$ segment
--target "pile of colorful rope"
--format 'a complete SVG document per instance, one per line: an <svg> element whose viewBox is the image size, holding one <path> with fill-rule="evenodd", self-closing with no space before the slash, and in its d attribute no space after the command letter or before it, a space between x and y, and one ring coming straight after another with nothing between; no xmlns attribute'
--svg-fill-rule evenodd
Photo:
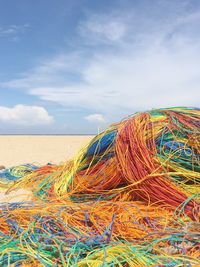
<svg viewBox="0 0 200 267"><path fill-rule="evenodd" d="M38 167L34 165L30 164L26 164L18 166L17 166L6 169L4 169L0 170L0 174L1 182L4 178L6 182L13 181L14 181L19 179L33 172L33 170L37 169Z"/></svg>
<svg viewBox="0 0 200 267"><path fill-rule="evenodd" d="M7 193L22 188L32 188L33 196L33 202L5 204L0 205L0 266L54 266L101 267L106 266L127 267L142 266L166 267L181 266L200 266L200 213L199 209L200 201L200 110L193 108L169 108L137 113L118 123L112 125L105 131L96 136L89 145L82 149L75 159L59 166L47 165L39 168L30 165L30 170L23 175L19 175L7 184Z"/></svg>

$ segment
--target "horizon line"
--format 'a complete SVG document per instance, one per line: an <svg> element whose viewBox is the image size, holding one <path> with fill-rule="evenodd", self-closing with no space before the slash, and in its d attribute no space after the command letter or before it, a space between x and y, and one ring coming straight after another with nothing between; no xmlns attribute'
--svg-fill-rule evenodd
<svg viewBox="0 0 200 267"><path fill-rule="evenodd" d="M1 134L0 132L0 136L76 136L74 135L78 136L76 135L83 136L92 135L96 135L95 133L81 134L77 134L79 133L75 134L76 133L72 134L33 134L35 133L31 134L20 134L22 133L18 134L14 134L16 133L10 134L11 133L5 134Z"/></svg>

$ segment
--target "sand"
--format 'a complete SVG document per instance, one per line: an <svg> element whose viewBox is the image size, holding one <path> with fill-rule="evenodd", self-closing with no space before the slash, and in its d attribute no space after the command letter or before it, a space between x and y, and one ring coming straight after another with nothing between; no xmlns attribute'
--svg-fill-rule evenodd
<svg viewBox="0 0 200 267"><path fill-rule="evenodd" d="M38 165L43 165L49 163L53 163L58 164L71 158L76 154L81 147L85 145L91 140L93 136L15 136L0 136L0 164L7 168L13 166L19 165L25 163L30 163ZM0 188L0 203L11 202L31 201L32 197L32 192L28 189L20 189L6 194L6 190Z"/></svg>
<svg viewBox="0 0 200 267"><path fill-rule="evenodd" d="M82 146L86 144L91 140L92 136L78 136L74 135L64 136L42 136L38 135L26 136L19 136L12 135L8 136L0 136L0 165L7 167L9 167L25 163L32 163L38 165L43 165L49 163L53 163L57 164L61 162L69 159L73 157Z"/></svg>

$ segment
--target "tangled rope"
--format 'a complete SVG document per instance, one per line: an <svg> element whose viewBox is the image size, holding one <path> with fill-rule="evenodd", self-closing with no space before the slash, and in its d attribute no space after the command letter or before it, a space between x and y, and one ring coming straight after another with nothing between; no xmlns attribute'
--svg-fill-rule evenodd
<svg viewBox="0 0 200 267"><path fill-rule="evenodd" d="M0 266L76 266L80 267L115 266L121 267L148 266L166 267L179 266L200 266L200 225L199 221L200 183L200 110L192 108L169 108L137 113L118 123L112 125L105 131L96 136L73 160L60 165L47 165L39 168L31 165L23 166L23 171L15 175L15 171L22 168L12 169L12 180L8 174L9 170L0 171L0 181L7 179L7 193L22 188L31 188L33 193L33 202L2 204L0 208L1 212L0 221Z"/></svg>

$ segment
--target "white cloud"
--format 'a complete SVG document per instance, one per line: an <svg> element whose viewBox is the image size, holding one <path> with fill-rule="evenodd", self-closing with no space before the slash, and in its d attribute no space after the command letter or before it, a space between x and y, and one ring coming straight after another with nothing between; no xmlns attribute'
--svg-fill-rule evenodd
<svg viewBox="0 0 200 267"><path fill-rule="evenodd" d="M1 88L16 88L25 90L29 94L36 96L43 100L55 102L69 108L79 108L86 109L95 114L105 114L107 121L107 116L123 116L134 111L161 107L182 105L189 106L199 106L200 90L200 70L199 66L200 58L200 10L191 10L187 5L187 0L182 6L180 1L154 1L160 3L149 8L131 9L103 14L89 15L87 19L79 23L79 33L81 32L79 43L84 43L83 47L77 44L73 44L81 49L80 51L64 53L43 62L33 69L22 75L19 79L11 80L1 84Z"/></svg>
<svg viewBox="0 0 200 267"><path fill-rule="evenodd" d="M87 20L80 23L78 28L81 35L87 39L89 38L93 43L96 39L97 42L118 42L123 39L123 38L127 32L127 27L121 19L121 18L115 15L105 16L107 15L94 15L92 16Z"/></svg>
<svg viewBox="0 0 200 267"><path fill-rule="evenodd" d="M81 52L73 52L69 54L59 54L52 58L43 61L39 61L38 66L24 73L22 73L18 79L12 79L6 82L0 83L0 88L11 88L24 89L24 90L32 88L46 86L46 85L57 86L65 84L70 82L70 79L73 79L73 75L77 73L74 72L75 69L78 73L84 64L81 60L82 56Z"/></svg>
<svg viewBox="0 0 200 267"><path fill-rule="evenodd" d="M0 27L0 37L8 37L12 39L14 41L21 39L19 37L20 35L25 33L29 28L29 24L18 25L12 24L14 25L10 25L6 27L4 26L5 27Z"/></svg>
<svg viewBox="0 0 200 267"><path fill-rule="evenodd" d="M173 43L174 48L168 48L162 45L146 48L146 50L138 51L137 55L130 49L117 55L111 53L109 54L101 52L89 60L87 66L80 70L81 82L72 83L67 86L52 86L50 85L42 87L33 87L29 89L29 93L33 95L38 96L43 100L56 102L68 107L81 108L92 110L96 112L102 112L112 114L125 114L133 112L137 110L177 105L196 106L199 104L200 90L199 92L200 82L200 67L199 69L200 56L198 53L200 46L180 45Z"/></svg>
<svg viewBox="0 0 200 267"><path fill-rule="evenodd" d="M103 115L101 114L91 114L87 116L86 115L85 119L90 122L100 123L105 122L105 119Z"/></svg>
<svg viewBox="0 0 200 267"><path fill-rule="evenodd" d="M17 105L15 106L10 108L8 107L0 106L0 122L5 123L12 124L29 126L40 125L48 125L52 123L53 123L53 117L49 115L45 108L38 106Z"/></svg>

